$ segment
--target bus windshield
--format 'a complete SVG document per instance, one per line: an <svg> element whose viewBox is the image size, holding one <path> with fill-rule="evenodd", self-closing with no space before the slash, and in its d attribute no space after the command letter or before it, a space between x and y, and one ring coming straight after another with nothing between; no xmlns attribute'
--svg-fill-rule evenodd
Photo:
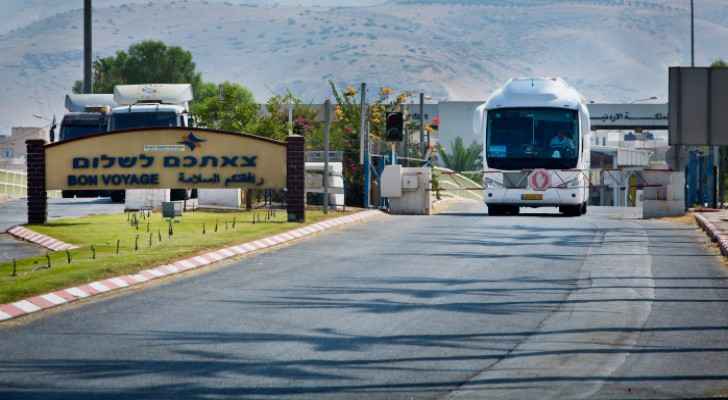
<svg viewBox="0 0 728 400"><path fill-rule="evenodd" d="M489 168L508 170L514 170L540 168L553 169L571 169L577 166L579 150L578 112L574 110L547 108L503 108L489 111L487 115L486 158Z"/></svg>
<svg viewBox="0 0 728 400"><path fill-rule="evenodd" d="M82 137L94 134L104 132L106 127L99 125L73 125L69 126L64 126L60 133L60 141L67 140Z"/></svg>
<svg viewBox="0 0 728 400"><path fill-rule="evenodd" d="M173 112L132 112L128 113L120 113L112 115L112 130L122 130L140 128L169 127L175 127L180 126L177 114Z"/></svg>

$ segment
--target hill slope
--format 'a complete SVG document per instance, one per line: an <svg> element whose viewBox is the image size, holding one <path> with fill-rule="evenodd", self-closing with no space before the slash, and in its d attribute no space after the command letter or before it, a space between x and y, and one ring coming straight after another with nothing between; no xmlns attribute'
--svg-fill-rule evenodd
<svg viewBox="0 0 728 400"><path fill-rule="evenodd" d="M531 75L563 76L590 98L599 101L622 101L655 95L665 98L667 88L666 67L689 62L689 19L684 0L430 0L318 2L312 0L270 1L214 0L136 1L95 0L95 55L104 57L143 39L158 39L190 49L207 80L234 80L250 86L260 101L288 87L303 95L306 100L319 101L328 94L327 80L350 82L368 81L372 86L389 85L405 89L421 89L439 99L481 99L509 77ZM31 114L63 113L63 96L82 72L82 12L72 2L45 0L6 0L9 5L0 12L11 23L0 32L0 81L5 93L0 99L0 133L7 133L11 125L38 124ZM697 15L697 62L703 65L720 56L728 57L728 8L723 0L702 0ZM347 5L364 4L356 7L315 6L334 3Z"/></svg>

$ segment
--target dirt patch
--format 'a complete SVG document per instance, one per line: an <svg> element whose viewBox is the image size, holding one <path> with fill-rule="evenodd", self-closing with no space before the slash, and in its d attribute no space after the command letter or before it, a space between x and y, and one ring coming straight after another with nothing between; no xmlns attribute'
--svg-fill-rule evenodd
<svg viewBox="0 0 728 400"><path fill-rule="evenodd" d="M656 220L667 222L677 223L689 225L696 225L695 218L693 214L694 213L686 213L686 214L682 216L672 217L667 217L657 218Z"/></svg>

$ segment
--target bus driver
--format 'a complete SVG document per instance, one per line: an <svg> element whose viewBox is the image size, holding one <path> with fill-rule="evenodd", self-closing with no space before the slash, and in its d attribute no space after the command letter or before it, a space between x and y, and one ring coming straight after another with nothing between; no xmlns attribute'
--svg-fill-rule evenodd
<svg viewBox="0 0 728 400"><path fill-rule="evenodd" d="M559 131L556 137L555 135L550 142L550 147L553 151L552 158L561 158L561 153L572 154L576 154L576 149L575 144L573 140L567 136L567 133L563 131Z"/></svg>

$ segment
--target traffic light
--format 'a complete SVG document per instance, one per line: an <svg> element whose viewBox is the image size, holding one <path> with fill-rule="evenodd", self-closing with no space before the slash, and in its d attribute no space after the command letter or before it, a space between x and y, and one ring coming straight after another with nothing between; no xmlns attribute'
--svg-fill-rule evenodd
<svg viewBox="0 0 728 400"><path fill-rule="evenodd" d="M386 123L385 140L391 142L399 142L403 140L404 136L404 120L402 112L389 112L386 116Z"/></svg>

